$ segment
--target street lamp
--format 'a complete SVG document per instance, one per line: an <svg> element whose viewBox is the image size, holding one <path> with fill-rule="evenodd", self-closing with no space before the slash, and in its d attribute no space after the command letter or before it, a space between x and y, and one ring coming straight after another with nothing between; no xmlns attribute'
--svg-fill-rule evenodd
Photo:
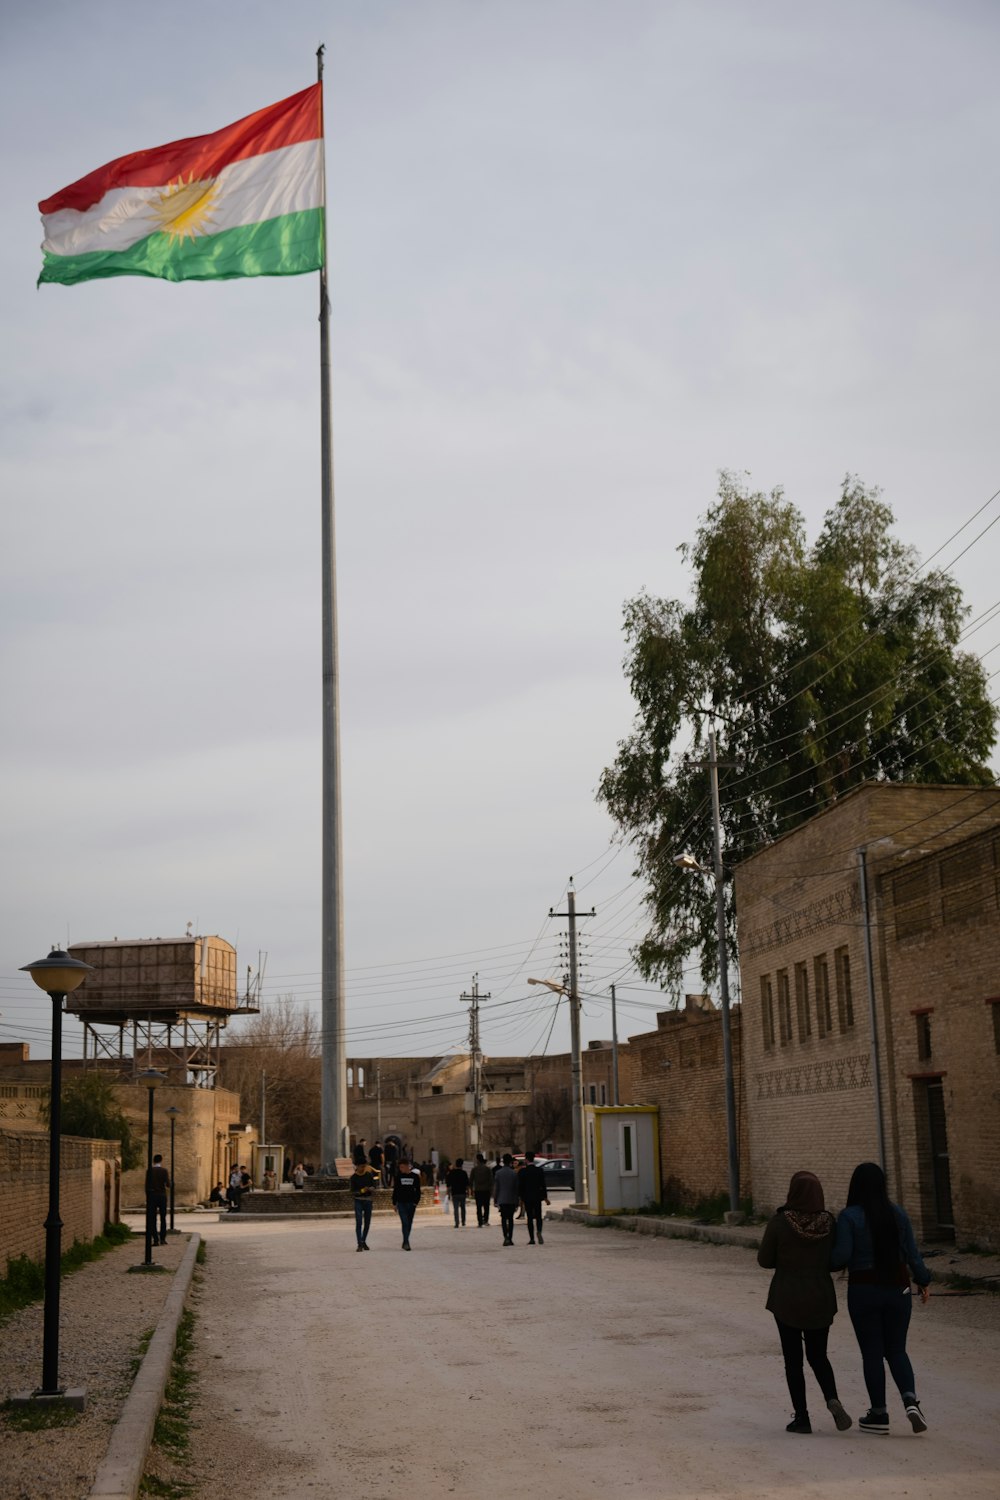
<svg viewBox="0 0 1000 1500"><path fill-rule="evenodd" d="M682 870L713 876L716 896L716 914L723 1050L728 1166L728 1185L731 1213L739 1213L739 1159L736 1130L735 1100L730 1022L730 1000L728 980L728 956L725 922L725 904L721 850L718 832L719 824L716 818L715 859L713 868L704 865L688 852L673 856L673 864Z"/></svg>
<svg viewBox="0 0 1000 1500"><path fill-rule="evenodd" d="M147 1267L153 1266L152 1245L154 1234L154 1211L149 1190L149 1176L153 1163L153 1118L155 1089L161 1083L167 1083L166 1073L153 1068L148 1068L139 1072L138 1080L146 1086L148 1091L147 1167L146 1192L145 1254L142 1266Z"/></svg>
<svg viewBox="0 0 1000 1500"><path fill-rule="evenodd" d="M582 1063L580 1028L580 1017L581 1003L578 994L563 981L529 978L527 984L544 986L557 995L567 997L570 1002L571 1042L572 1130L575 1194L576 1203L588 1203L586 1166L584 1150Z"/></svg>
<svg viewBox="0 0 1000 1500"><path fill-rule="evenodd" d="M175 1173L175 1122L181 1111L175 1106L169 1106L165 1112L170 1121L170 1175L169 1228L171 1233L175 1233L175 1187L174 1183Z"/></svg>
<svg viewBox="0 0 1000 1500"><path fill-rule="evenodd" d="M45 1276L43 1331L43 1370L41 1387L32 1393L32 1398L63 1400L82 1410L85 1398L82 1391L67 1392L58 1382L59 1344L59 1315L61 1260L60 1167L62 1042L62 1007L68 993L76 989L94 967L55 947L47 957L23 968L52 1001L52 1023L49 1176L48 1214L45 1223Z"/></svg>

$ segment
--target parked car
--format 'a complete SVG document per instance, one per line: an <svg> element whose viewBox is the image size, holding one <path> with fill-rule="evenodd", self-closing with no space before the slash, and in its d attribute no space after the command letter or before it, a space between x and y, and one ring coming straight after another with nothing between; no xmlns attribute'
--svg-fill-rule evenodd
<svg viewBox="0 0 1000 1500"><path fill-rule="evenodd" d="M575 1186L573 1160L566 1158L548 1160L542 1163L542 1169L548 1189L566 1189L573 1190Z"/></svg>

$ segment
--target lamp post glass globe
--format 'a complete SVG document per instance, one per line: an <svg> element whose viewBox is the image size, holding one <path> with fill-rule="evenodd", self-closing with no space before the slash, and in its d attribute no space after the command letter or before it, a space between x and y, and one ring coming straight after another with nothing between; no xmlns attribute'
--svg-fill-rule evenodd
<svg viewBox="0 0 1000 1500"><path fill-rule="evenodd" d="M74 958L64 950L53 948L46 958L38 960L31 964L22 966L22 972L28 972L36 984L50 995L57 993L64 995L75 990L92 970L93 966Z"/></svg>

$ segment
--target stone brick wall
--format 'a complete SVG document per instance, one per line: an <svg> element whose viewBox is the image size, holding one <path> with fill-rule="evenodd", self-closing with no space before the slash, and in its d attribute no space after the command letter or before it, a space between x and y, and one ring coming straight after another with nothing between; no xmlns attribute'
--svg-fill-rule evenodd
<svg viewBox="0 0 1000 1500"><path fill-rule="evenodd" d="M882 908L876 896L888 874L995 827L1000 811L998 790L882 784L861 786L830 808L744 863L735 874L743 1006L747 1101L755 1208L768 1212L783 1201L792 1171L809 1168L821 1176L830 1206L843 1204L852 1170L860 1161L878 1159L873 1057L858 850L866 848L877 1036L881 1069L881 1103L890 1191L911 1211L919 1211L916 1166L904 1167L903 1135L909 1134L908 1161L916 1156L913 1091L900 1034L913 1030L911 981L891 983L885 952ZM942 960L936 979L946 984L962 965L954 948Z"/></svg>
<svg viewBox="0 0 1000 1500"><path fill-rule="evenodd" d="M660 1012L657 1031L629 1037L630 1071L630 1102L658 1105L659 1115L662 1201L685 1209L728 1192L728 1160L721 1013L702 997L690 996L683 1010ZM741 1007L731 1008L731 1031L738 1142L740 1158L741 1199L753 1196L741 1043Z"/></svg>
<svg viewBox="0 0 1000 1500"><path fill-rule="evenodd" d="M883 873L878 883L883 979L890 1002L894 1041L897 1177L921 1234L934 1238L953 1229L960 1244L975 1242L994 1249L1000 1247L1000 834L993 832L964 839L946 852L911 861L895 872Z"/></svg>
<svg viewBox="0 0 1000 1500"><path fill-rule="evenodd" d="M7 1261L23 1254L38 1260L43 1257L45 1246L44 1223L48 1213L49 1140L47 1135L0 1129L0 1274L5 1273ZM66 1137L61 1140L60 1165L60 1215L63 1221L62 1245L65 1250L76 1240L88 1241L102 1232L105 1222L118 1220L120 1168L117 1143Z"/></svg>

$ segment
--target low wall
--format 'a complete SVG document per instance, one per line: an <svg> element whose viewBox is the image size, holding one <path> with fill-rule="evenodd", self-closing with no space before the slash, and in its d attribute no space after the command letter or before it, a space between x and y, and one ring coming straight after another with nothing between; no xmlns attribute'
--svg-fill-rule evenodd
<svg viewBox="0 0 1000 1500"><path fill-rule="evenodd" d="M49 1173L49 1137L45 1134L0 1130L0 1276L5 1274L8 1260L22 1255L41 1260L45 1247L44 1222L48 1213ZM120 1203L120 1143L63 1136L60 1143L60 1216L63 1220L62 1245L65 1250L76 1240L89 1241L102 1232L105 1222L118 1220Z"/></svg>

